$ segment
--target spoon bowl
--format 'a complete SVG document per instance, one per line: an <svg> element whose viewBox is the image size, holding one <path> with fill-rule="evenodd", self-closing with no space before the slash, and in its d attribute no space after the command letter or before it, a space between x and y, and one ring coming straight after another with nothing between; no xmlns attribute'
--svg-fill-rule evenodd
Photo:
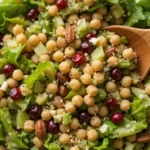
<svg viewBox="0 0 150 150"><path fill-rule="evenodd" d="M117 26L109 26L104 29L108 31L114 32L119 35L121 36L125 36L127 38L129 46L133 48L133 50L137 53L138 61L138 70L142 81L145 78L148 73L150 69L150 29L140 29L131 27L123 26L115 25Z"/></svg>

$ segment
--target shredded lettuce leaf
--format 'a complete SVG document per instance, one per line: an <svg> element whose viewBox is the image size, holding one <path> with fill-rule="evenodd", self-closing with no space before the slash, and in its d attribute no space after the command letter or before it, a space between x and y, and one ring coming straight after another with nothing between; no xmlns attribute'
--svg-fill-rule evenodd
<svg viewBox="0 0 150 150"><path fill-rule="evenodd" d="M104 138L101 145L102 146L94 147L95 150L102 150L106 149L109 143L109 140L106 138Z"/></svg>
<svg viewBox="0 0 150 150"><path fill-rule="evenodd" d="M71 123L72 119L72 115L69 113L64 113L63 116L63 124L65 125L69 125L67 124Z"/></svg>

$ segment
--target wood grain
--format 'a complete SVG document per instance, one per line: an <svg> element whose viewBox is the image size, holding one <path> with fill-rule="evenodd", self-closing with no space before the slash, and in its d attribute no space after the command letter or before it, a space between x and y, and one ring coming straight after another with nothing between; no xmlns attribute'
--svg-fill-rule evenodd
<svg viewBox="0 0 150 150"><path fill-rule="evenodd" d="M123 26L110 26L105 28L105 30L109 31L114 32L119 35L122 36L126 36L126 37L129 42L129 46L132 47L137 54L138 57L139 73L141 77L141 79L142 81L150 70L150 29L140 29L131 27Z"/></svg>

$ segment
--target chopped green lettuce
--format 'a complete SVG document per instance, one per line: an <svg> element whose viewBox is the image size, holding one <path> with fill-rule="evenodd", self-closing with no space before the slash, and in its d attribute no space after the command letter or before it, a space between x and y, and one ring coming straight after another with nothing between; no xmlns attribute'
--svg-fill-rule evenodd
<svg viewBox="0 0 150 150"><path fill-rule="evenodd" d="M106 149L109 143L109 140L106 138L104 138L101 145L97 147L94 147L95 150L102 150Z"/></svg>
<svg viewBox="0 0 150 150"><path fill-rule="evenodd" d="M64 113L63 116L63 124L65 125L69 125L67 124L71 123L72 119L72 115L69 113Z"/></svg>
<svg viewBox="0 0 150 150"><path fill-rule="evenodd" d="M48 149L49 146L52 138L52 134L48 133L45 138L44 143L44 147Z"/></svg>
<svg viewBox="0 0 150 150"><path fill-rule="evenodd" d="M0 58L0 69L2 69L8 62L6 58L4 57L2 58Z"/></svg>
<svg viewBox="0 0 150 150"><path fill-rule="evenodd" d="M119 0L106 0L109 2L114 4L118 4L119 2Z"/></svg>
<svg viewBox="0 0 150 150"><path fill-rule="evenodd" d="M120 41L122 44L127 44L128 42L127 38L125 36L121 36Z"/></svg>

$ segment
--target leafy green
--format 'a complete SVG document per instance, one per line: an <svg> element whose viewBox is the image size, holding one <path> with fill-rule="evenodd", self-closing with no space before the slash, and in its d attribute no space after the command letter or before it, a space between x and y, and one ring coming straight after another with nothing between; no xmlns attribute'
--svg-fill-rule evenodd
<svg viewBox="0 0 150 150"><path fill-rule="evenodd" d="M54 143L51 143L48 148L48 150L61 150L61 148L58 144Z"/></svg>
<svg viewBox="0 0 150 150"><path fill-rule="evenodd" d="M48 149L50 142L52 138L52 134L48 133L46 136L45 140L44 141L44 147Z"/></svg>
<svg viewBox="0 0 150 150"><path fill-rule="evenodd" d="M123 35L120 39L120 42L123 44L127 44L128 42L126 37L124 36Z"/></svg>
<svg viewBox="0 0 150 150"><path fill-rule="evenodd" d="M71 123L72 119L72 115L69 113L64 113L63 116L63 124L65 125L69 125L67 124Z"/></svg>
<svg viewBox="0 0 150 150"><path fill-rule="evenodd" d="M5 65L6 65L8 61L7 60L4 56L3 58L0 58L0 68L1 70L4 66Z"/></svg>
<svg viewBox="0 0 150 150"><path fill-rule="evenodd" d="M2 125L0 121L0 141L5 141L6 139L6 135L5 134L3 125Z"/></svg>
<svg viewBox="0 0 150 150"><path fill-rule="evenodd" d="M94 2L94 5L90 7L87 11L90 12L92 12L104 6L105 4L105 2L100 1L102 0L97 0L95 4Z"/></svg>
<svg viewBox="0 0 150 150"><path fill-rule="evenodd" d="M106 149L109 143L109 140L106 138L104 138L101 145L102 146L94 147L94 149L98 150L102 150Z"/></svg>
<svg viewBox="0 0 150 150"><path fill-rule="evenodd" d="M32 88L36 80L38 80L42 73L44 72L46 76L47 76L50 81L56 80L55 79L56 71L52 62L48 61L43 61L45 62L40 63L36 69L36 70L32 72L32 74L28 76L25 80L25 83L29 89L33 89Z"/></svg>
<svg viewBox="0 0 150 150"><path fill-rule="evenodd" d="M119 2L119 0L106 0L109 2L114 4L118 4Z"/></svg>

